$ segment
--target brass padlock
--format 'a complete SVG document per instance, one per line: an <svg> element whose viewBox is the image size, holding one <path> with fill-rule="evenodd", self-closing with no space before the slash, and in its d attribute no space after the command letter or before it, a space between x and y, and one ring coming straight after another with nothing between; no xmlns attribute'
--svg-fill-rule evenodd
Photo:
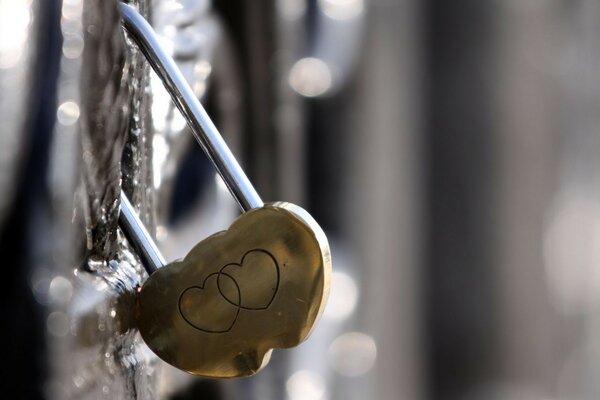
<svg viewBox="0 0 600 400"><path fill-rule="evenodd" d="M172 365L193 374L210 377L227 378L253 375L266 365L273 349L294 347L307 338L322 313L329 291L331 268L330 249L324 232L309 214L299 206L282 202L264 205L210 119L172 61L161 48L149 24L132 7L120 4L124 26L159 76L199 142L215 166L244 212L227 230L213 235L197 244L184 259L166 265L151 239L136 216L126 197L122 195L120 226L139 254L150 275L139 291L136 313L139 330L146 343L160 358Z"/></svg>

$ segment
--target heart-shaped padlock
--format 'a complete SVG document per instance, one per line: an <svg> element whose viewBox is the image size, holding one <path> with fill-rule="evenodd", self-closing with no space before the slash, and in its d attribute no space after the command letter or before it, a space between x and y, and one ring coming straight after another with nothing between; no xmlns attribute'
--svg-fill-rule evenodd
<svg viewBox="0 0 600 400"><path fill-rule="evenodd" d="M264 205L172 60L162 50L150 26L132 7L120 4L124 26L159 76L196 137L245 213L234 221L228 230L213 235L197 244L184 259L165 265L154 243L137 217L125 195L121 196L120 226L139 254L150 275L139 291L136 314L139 330L146 343L160 358L172 365L193 374L211 377L227 378L253 375L267 364L272 349L294 347L307 338L323 310L329 290L331 267L331 258L326 236L311 216L300 207L283 202Z"/></svg>
<svg viewBox="0 0 600 400"><path fill-rule="evenodd" d="M215 377L232 377L252 375L265 366L271 349L294 347L308 336L322 311L329 284L330 258L327 242L318 225L299 207L284 203L276 203L246 212L236 219L227 231L218 233L197 244L183 260L171 263L152 274L144 284L139 294L137 316L140 331L147 344L160 358L177 367L194 374Z"/></svg>

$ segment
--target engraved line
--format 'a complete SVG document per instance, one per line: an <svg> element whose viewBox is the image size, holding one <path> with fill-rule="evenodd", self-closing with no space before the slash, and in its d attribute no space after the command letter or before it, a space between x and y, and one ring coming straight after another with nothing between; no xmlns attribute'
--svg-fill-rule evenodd
<svg viewBox="0 0 600 400"><path fill-rule="evenodd" d="M226 333L230 331L236 323L241 309L252 311L259 311L268 309L273 302L278 292L280 283L280 268L278 263L274 256L269 251L260 248L247 251L242 257L240 263L229 263L224 266L217 272L209 274L203 281L202 286L190 286L183 291L179 297L178 304L179 313L184 320L191 326L196 329L206 333ZM252 252L260 252L269 256L275 265L276 275L276 284L273 295L268 303L265 307L256 308L246 307L242 306L242 295L240 287L235 278L222 270L232 265L243 269L244 258ZM217 289L224 300L233 306L237 307L236 314L229 328L225 330L211 330L199 327L187 318L181 307L182 299L186 292L192 289L201 290L205 290L208 279L216 275L217 277ZM221 275L227 276L234 284L238 293L238 304L231 301L223 292L220 281Z"/></svg>
<svg viewBox="0 0 600 400"><path fill-rule="evenodd" d="M211 330L202 328L197 326L186 317L185 314L181 308L182 299L186 292L192 289L205 290L206 283L211 276L217 275L217 280L221 274L228 276L234 283L237 289L240 300L241 302L241 292L238 284L234 278L229 275L225 273L219 272L208 274L208 276L204 279L202 286L191 286L187 288L183 291L179 297L178 303L178 307L179 313L184 320L191 326L196 329L206 333L227 333L232 329L236 322L238 318L241 306L237 306L236 315L229 327L225 330ZM217 288L221 294L222 297L224 297L218 285Z"/></svg>
<svg viewBox="0 0 600 400"><path fill-rule="evenodd" d="M280 279L280 268L278 263L274 256L268 251L263 249L257 248L258 249L253 249L246 252L241 259L240 263L231 263L227 264L220 269L219 273L227 274L221 271L230 266L237 266L242 269L244 260L249 253L254 252L260 252L265 254L270 257L275 265L276 275L277 276L276 281L275 289L270 300L265 307L246 307L242 305L241 292L240 295L240 303L236 304L230 300L224 295L223 296L229 303L242 309L250 311L258 311L265 310L269 308L273 302L277 294L279 289ZM217 276L217 284L221 293L219 278ZM231 278L235 281L236 280L232 277Z"/></svg>

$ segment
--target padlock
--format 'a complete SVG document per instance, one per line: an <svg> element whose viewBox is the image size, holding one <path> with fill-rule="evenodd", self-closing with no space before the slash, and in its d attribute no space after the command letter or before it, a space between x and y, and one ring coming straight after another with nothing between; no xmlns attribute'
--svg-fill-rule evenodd
<svg viewBox="0 0 600 400"><path fill-rule="evenodd" d="M197 139L243 211L227 230L215 234L197 244L182 260L166 264L125 195L121 195L120 227L136 250L150 275L139 291L136 309L136 318L141 336L152 351L169 364L195 375L219 378L250 376L262 369L268 362L272 349L294 347L308 337L324 309L330 286L331 258L329 246L324 232L308 213L298 206L283 202L264 204L172 60L162 49L150 25L132 7L120 4L123 25L160 78Z"/></svg>

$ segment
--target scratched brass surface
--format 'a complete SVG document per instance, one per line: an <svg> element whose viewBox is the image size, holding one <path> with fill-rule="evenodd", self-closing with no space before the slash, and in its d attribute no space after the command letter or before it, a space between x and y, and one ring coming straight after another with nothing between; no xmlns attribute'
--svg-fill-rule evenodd
<svg viewBox="0 0 600 400"><path fill-rule="evenodd" d="M276 203L245 213L236 219L229 229L211 236L196 245L184 259L170 264L150 276L141 289L138 297L137 316L140 333L149 346L160 358L174 366L193 374L211 377L227 378L253 375L266 365L272 348L289 348L297 345L307 338L323 310L329 290L331 269L331 257L326 237L314 220L303 209L288 203Z"/></svg>

